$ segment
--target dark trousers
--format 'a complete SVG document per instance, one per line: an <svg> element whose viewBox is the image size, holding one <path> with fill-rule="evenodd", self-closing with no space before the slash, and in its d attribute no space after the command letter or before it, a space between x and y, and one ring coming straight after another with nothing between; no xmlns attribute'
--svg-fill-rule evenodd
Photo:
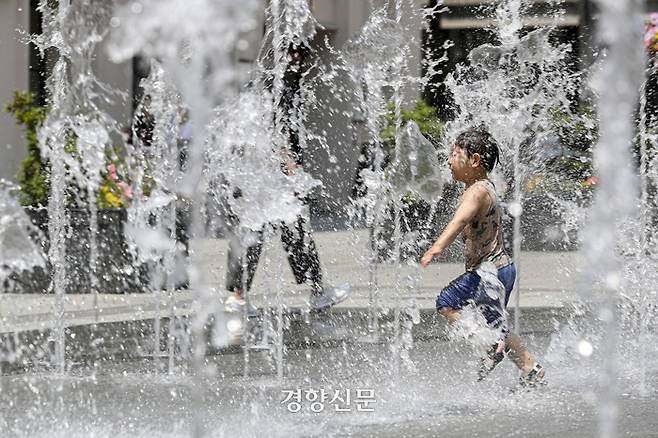
<svg viewBox="0 0 658 438"><path fill-rule="evenodd" d="M280 225L282 243L287 254L289 263L297 283L301 284L307 281L311 283L313 294L320 293L322 286L322 274L317 249L312 236L307 227L306 221L301 215L292 226ZM244 249L241 245L240 240L235 235L229 239L228 262L228 270L226 278L226 286L227 290L243 289L243 264L242 253L246 251L246 290L250 289L262 250L263 242L263 229L256 235L256 243ZM236 230L237 226L232 228Z"/></svg>

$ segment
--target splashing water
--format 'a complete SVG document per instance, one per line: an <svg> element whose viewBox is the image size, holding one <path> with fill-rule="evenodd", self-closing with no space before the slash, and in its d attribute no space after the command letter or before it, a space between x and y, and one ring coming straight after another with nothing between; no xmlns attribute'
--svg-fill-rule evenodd
<svg viewBox="0 0 658 438"><path fill-rule="evenodd" d="M396 147L395 155L391 163L391 169L387 176L387 180L390 184L395 197L400 197L407 195L424 200L431 201L441 198L444 183L449 180L450 176L447 167L438 162L436 150L432 143L423 136L417 124L413 121L408 121L404 127L399 146Z"/></svg>
<svg viewBox="0 0 658 438"><path fill-rule="evenodd" d="M500 334L487 328L480 311L468 306L449 335L457 347L413 338L424 317L413 292L421 291L418 270L407 276L400 254L414 236L404 236L400 200L406 194L435 204L448 178L435 146L413 122L401 123L402 97L406 85L426 84L446 59L427 66L425 78L412 78L406 63L413 46L403 26L411 2L391 1L389 9L374 10L357 36L335 55L338 65L315 64L302 74L300 91L288 108L285 81L290 46L316 46L316 23L306 0L272 1L266 13L267 34L248 86L241 89L233 55L243 32L257 25L255 2L171 1L128 2L115 12L110 53L118 61L143 53L155 59L149 76L141 83L145 96L135 112L154 116L152 144L126 145L134 195L125 229L138 263L150 265L151 289L168 301L170 377L144 373L144 362L113 364L119 372L102 374L100 362L88 376L32 376L11 380L9 386L30 395L29 402L7 391L14 408L26 407L26 419L15 422L32 436L110 434L118 436L189 435L188 417L192 417L193 434L289 436L292 425L302 435L351 435L363 433L465 436L482 432L462 420L466 416L487 425L488 433L506 433L518 424L520 430L576 416L591 417L590 403L600 403L601 435L614 437L618 394L613 382L639 375L638 363L616 364L617 356L651 358L657 352L650 346L655 329L655 249L636 230L648 221L632 215L630 163L622 148L630 142L636 59L621 59L621 53L632 54L628 30L635 27L624 5L611 1L603 11L605 17L626 16L625 26L610 25L612 42L625 41L628 46L609 44L600 84L621 83L623 88L599 87L602 133L598 162L602 184L596 206L590 211L591 235L585 235L591 275L605 300L575 304L564 326L543 327L537 338L548 343L545 359L552 378L548 393L510 395L505 372L475 387L469 366ZM283 257L272 270L266 257L267 290L275 291L277 325L265 320L262 343L276 342L277 380L238 378L236 355L206 355L206 332L213 323L211 343L221 348L229 343L219 295L203 286L201 265L192 253L191 277L194 314L174 337L174 292L182 249L175 233L177 205L191 201L194 239L207 237L207 223L223 220L215 209L226 208L239 217L243 247L264 227L265 241L277 237L270 224L287 223L308 212L300 199L322 189L320 181L302 170L287 175L282 169L291 130L297 132L302 150L314 143L330 152L325 133L315 131L308 114L320 107L316 89L319 85L356 99L363 121L372 165L362 172L367 194L355 204L375 233L389 219L395 228L396 298L394 321L383 328L391 329L394 359L382 345L349 344L297 350L282 341L294 323L283 315ZM529 2L510 0L495 10L497 42L478 47L446 82L459 110L447 127L446 145L465 127L484 122L502 147L502 165L496 178L514 191L507 199L518 224L525 210L524 189L536 173L557 182L562 176L547 164L556 153L551 145L552 119L557 111L577 120L570 103L581 79L565 67L569 46L552 43L550 28L524 33L522 17L529 9ZM100 110L102 101L115 93L95 80L89 64L95 45L104 38L110 13L93 2L79 2L90 8L87 16L77 3L43 1L45 35L35 40L43 50L53 46L61 53L49 81L51 110L40 135L43 153L53 163L49 260L55 266L54 285L61 322L67 274L63 236L68 228L66 188L74 178L84 190L81 197L92 199L100 181L104 154L116 131L115 123ZM377 389L377 411L368 417L301 413L295 418L279 415L281 387L316 384ZM45 264L29 240L30 223L7 191L0 191L0 281L15 271ZM565 219L561 235L568 239L585 224L589 200L549 192L550 207ZM368 329L376 332L381 316L376 297L377 247L372 245ZM2 346L3 357L18 361L51 340L23 341L18 337ZM178 140L187 111L193 131L187 165L181 169ZM384 144L381 134L390 111L389 100L394 103L395 147ZM272 355L244 363L244 375L271 368ZM53 336L57 343L56 366L65 370L63 325L59 325ZM483 288L500 296L500 283L492 271L481 271ZM174 374L174 355L191 353L193 369ZM641 376L644 394L652 394L655 375L648 371ZM599 399L591 392L597 372L601 377ZM431 15L442 12L441 6L412 12ZM53 431L33 419L38 416L55 425ZM0 429L12 430L10 421L0 417ZM350 84L336 84L343 72L351 78ZM516 228L515 251L518 260L521 239ZM9 344L18 346L13 356L4 354ZM656 170L648 163L642 172L648 177ZM509 413L507 422L499 422L501 409ZM119 339L121 349L135 340ZM156 336L154 354L160 353L160 341ZM116 413L116 418L102 414L102 408ZM593 429L590 423L576 424L584 430ZM91 250L92 267L99 250ZM399 360L405 366L390 373ZM77 153L69 152L74 138ZM161 316L155 318L157 336ZM592 316L592 307L604 310ZM549 430L564 431L561 424Z"/></svg>
<svg viewBox="0 0 658 438"><path fill-rule="evenodd" d="M213 193L215 203L228 202L230 210L239 217L241 226L253 231L260 231L265 224L281 222L293 223L303 210L301 198L321 184L301 169L292 175L286 175L281 170L281 164L286 159L281 155L285 152L280 149L273 149L271 139L274 134L270 117L274 112L272 96L262 89L247 90L218 110L211 131L219 134L213 134L210 140L212 146L208 153L208 164L206 172L214 183L213 186L217 188Z"/></svg>
<svg viewBox="0 0 658 438"><path fill-rule="evenodd" d="M106 148L110 147L109 133L116 129L116 123L101 109L101 104L110 101L112 94L111 89L96 79L91 67L95 47L102 39L108 24L112 5L105 2L94 2L94 7L78 2L62 1L57 4L45 0L38 2L42 16L43 33L31 39L44 58L46 50L55 49L59 54L47 83L49 112L38 133L39 145L42 155L51 162L50 182L52 187L48 206L50 247L48 257L53 273L52 287L56 296L56 311L57 319L55 363L61 373L65 369L63 316L64 312L64 296L67 285L64 236L69 230L69 219L66 213L68 203L66 189L72 185L82 187L81 194L87 198L90 211L90 263L92 279L92 288L96 297L97 281L94 277L98 252L95 240L97 226L95 196L100 184Z"/></svg>
<svg viewBox="0 0 658 438"><path fill-rule="evenodd" d="M13 195L16 188L2 180L0 180L0 234L0 283L11 282L11 275L26 270L31 270L36 267L45 268L45 257L42 250L33 242L34 235L39 235L39 231L32 224L30 220Z"/></svg>
<svg viewBox="0 0 658 438"><path fill-rule="evenodd" d="M202 206L206 204L204 186L199 187L198 182L203 180L203 161L207 127L210 120L212 107L221 103L234 92L236 80L234 62L232 55L241 33L249 30L255 26L254 13L257 3L253 1L244 2L196 0L186 4L176 1L149 1L131 4L119 9L117 16L120 25L113 33L113 44L110 49L111 57L116 61L122 61L141 53L159 59L190 110L190 122L195 129L188 150L188 167L180 188L181 195L188 196L191 204L191 233L193 238L199 238L203 235ZM205 354L204 327L211 316L216 315L220 325L223 320L222 312L216 312L217 297L202 287L202 273L194 262L189 267L190 287L195 291L194 312L191 330L194 343L193 360L197 389L195 402L198 407L202 404L202 391L199 380L204 372L203 358ZM193 436L203 436L202 418L197 417L194 423Z"/></svg>
<svg viewBox="0 0 658 438"><path fill-rule="evenodd" d="M619 293L625 286L624 275L617 256L618 225L624 222L634 210L637 194L633 188L638 185L632 171L631 157L627 149L633 138L633 113L641 80L641 54L639 17L640 1L623 2L603 1L600 38L602 42L608 49L600 74L596 79L595 86L599 92L599 102L601 126L601 134L595 157L602 180L593 208L591 221L584 247L588 262L590 276L600 282L598 287L602 289L598 299L600 307L599 316L603 325L602 353L605 358L600 377L602 390L599 399L600 435L605 438L616 436L618 409L617 402L618 390L616 384L618 369L617 345L619 341L619 331L616 310ZM617 20L621 20L628 24L620 28L610 29L609 24Z"/></svg>
<svg viewBox="0 0 658 438"><path fill-rule="evenodd" d="M540 28L519 37L521 0L514 0L501 4L497 11L499 25L496 36L501 44L485 44L470 51L468 65L459 66L454 74L447 77L446 84L454 99L458 117L447 125L447 136L450 145L458 133L471 126L483 124L495 138L501 149L501 168L496 172L503 175L503 186L513 187L513 193L510 197L510 213L514 217L513 254L517 263L517 280L514 286L517 299L515 307L515 328L519 330L519 258L521 247L521 217L523 209L523 187L528 178L542 168L540 149L542 143L531 143L527 139L538 138L551 129L552 112L562 111L570 115L570 96L574 95L578 75L570 72L566 65L566 56L572 49L568 44L552 44L550 38L551 28Z"/></svg>

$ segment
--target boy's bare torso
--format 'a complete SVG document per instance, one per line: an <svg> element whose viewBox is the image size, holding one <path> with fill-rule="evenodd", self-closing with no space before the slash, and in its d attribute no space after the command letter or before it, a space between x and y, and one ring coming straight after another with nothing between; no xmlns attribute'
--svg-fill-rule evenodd
<svg viewBox="0 0 658 438"><path fill-rule="evenodd" d="M474 198L481 199L477 214L472 221L465 226L462 234L465 245L464 249L466 270L476 270L482 262L493 262L498 269L512 262L505 252L504 248L501 224L502 216L502 209L499 204L495 188L489 179L476 182L469 187L463 197L470 191L486 191L488 196L478 196Z"/></svg>

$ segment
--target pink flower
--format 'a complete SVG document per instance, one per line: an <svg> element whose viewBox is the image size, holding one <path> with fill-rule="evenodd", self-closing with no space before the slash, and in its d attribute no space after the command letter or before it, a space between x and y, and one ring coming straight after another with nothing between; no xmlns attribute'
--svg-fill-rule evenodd
<svg viewBox="0 0 658 438"><path fill-rule="evenodd" d="M117 186L122 190L122 194L124 198L128 199L132 199L132 187L125 182L121 181L117 183Z"/></svg>
<svg viewBox="0 0 658 438"><path fill-rule="evenodd" d="M647 29L644 36L644 43L646 48L650 48L651 47L653 35L653 31L649 29Z"/></svg>
<svg viewBox="0 0 658 438"><path fill-rule="evenodd" d="M650 20L652 24L657 25L658 25L658 13L655 12L650 14Z"/></svg>
<svg viewBox="0 0 658 438"><path fill-rule="evenodd" d="M652 26L647 26L644 37L644 41L646 48L651 48L655 42L656 38L656 27Z"/></svg>
<svg viewBox="0 0 658 438"><path fill-rule="evenodd" d="M585 182L586 185L591 187L597 185L599 182L599 178L596 176L590 176Z"/></svg>
<svg viewBox="0 0 658 438"><path fill-rule="evenodd" d="M119 179L117 173L116 165L113 163L112 163L107 166L107 169L109 178L113 181L117 181Z"/></svg>

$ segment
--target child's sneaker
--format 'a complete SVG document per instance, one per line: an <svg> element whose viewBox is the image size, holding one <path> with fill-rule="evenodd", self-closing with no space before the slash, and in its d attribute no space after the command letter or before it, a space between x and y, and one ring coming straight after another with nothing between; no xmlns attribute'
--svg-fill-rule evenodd
<svg viewBox="0 0 658 438"><path fill-rule="evenodd" d="M519 378L519 382L520 386L527 389L531 389L535 388L539 386L546 385L545 374L545 370L540 364L536 363L532 370L526 375Z"/></svg>
<svg viewBox="0 0 658 438"><path fill-rule="evenodd" d="M480 367L478 373L478 381L480 381L487 377L493 370L504 358L505 354L508 350L503 351L500 347L500 343L495 343L488 349L484 357L481 358Z"/></svg>

